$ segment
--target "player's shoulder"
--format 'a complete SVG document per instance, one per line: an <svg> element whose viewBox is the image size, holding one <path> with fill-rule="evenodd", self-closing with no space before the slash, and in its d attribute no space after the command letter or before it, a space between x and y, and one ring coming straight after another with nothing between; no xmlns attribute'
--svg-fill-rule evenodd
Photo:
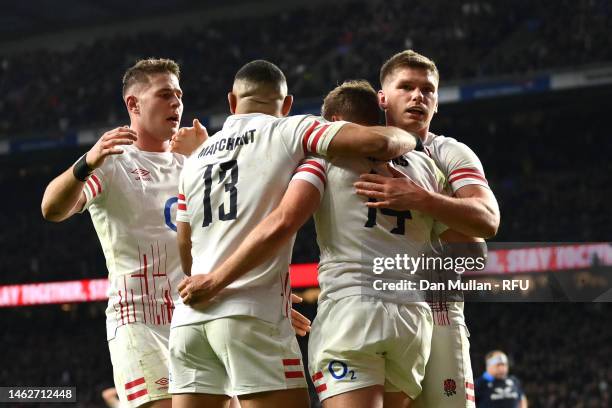
<svg viewBox="0 0 612 408"><path fill-rule="evenodd" d="M274 118L275 120L270 122L271 125L277 128L288 127L296 128L302 125L313 125L317 126L323 123L328 123L324 118L316 116L309 114L301 114L299 115L295 115L284 117L278 118Z"/></svg>
<svg viewBox="0 0 612 408"><path fill-rule="evenodd" d="M481 376L477 378L476 379L474 382L475 388L481 388L487 386L487 385L490 381L485 378L484 376Z"/></svg>
<svg viewBox="0 0 612 408"><path fill-rule="evenodd" d="M511 374L507 377L506 382L511 381L511 384L515 385L520 386L521 382L516 376ZM509 383L508 385L510 385Z"/></svg>
<svg viewBox="0 0 612 408"><path fill-rule="evenodd" d="M442 135L437 135L430 132L427 137L423 143L426 152L431 155L431 151L436 151L440 153L458 153L460 154L465 153L474 154L473 150L465 143L454 138Z"/></svg>
<svg viewBox="0 0 612 408"><path fill-rule="evenodd" d="M430 132L426 138L423 142L426 151L426 153L428 149L443 150L441 149L449 150L458 149L469 148L466 144L454 138L443 135L437 135Z"/></svg>

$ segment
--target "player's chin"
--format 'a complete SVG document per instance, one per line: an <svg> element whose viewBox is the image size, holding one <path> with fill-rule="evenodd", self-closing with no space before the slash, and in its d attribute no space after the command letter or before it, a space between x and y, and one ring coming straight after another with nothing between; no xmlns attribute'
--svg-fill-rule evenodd
<svg viewBox="0 0 612 408"><path fill-rule="evenodd" d="M162 131L159 133L164 135L164 140L170 140L173 135L177 133L180 127L178 123L168 122L169 123L164 123L160 130Z"/></svg>
<svg viewBox="0 0 612 408"><path fill-rule="evenodd" d="M415 132L421 130L426 124L426 120L422 119L406 118L405 116L402 121L402 129L403 129L410 132Z"/></svg>

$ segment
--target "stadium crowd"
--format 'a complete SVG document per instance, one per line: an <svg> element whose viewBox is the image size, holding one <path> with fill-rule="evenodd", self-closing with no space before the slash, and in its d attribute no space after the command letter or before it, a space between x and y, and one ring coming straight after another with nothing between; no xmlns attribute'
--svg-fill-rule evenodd
<svg viewBox="0 0 612 408"><path fill-rule="evenodd" d="M379 65L394 52L406 48L414 48L436 60L444 82L573 67L612 60L612 45L608 30L612 23L612 10L609 2L602 0L576 2L568 0L539 2L524 0L497 2L482 0L465 0L449 3L442 0L409 2L395 0L373 2L357 1L326 5L323 14L318 7L301 8L265 17L244 17L229 22L225 20L211 21L198 28L186 28L174 34L165 34L161 31L118 36L79 46L68 52L45 51L25 52L0 57L0 88L4 96L0 101L0 138L41 134L60 136L70 129L96 126L114 126L123 115L123 104L115 82L125 68L141 57L162 56L175 59L183 66L184 74L182 82L188 111L197 112L222 109L231 78L220 73L233 72L247 60L263 57L275 62L286 72L291 91L301 98L322 96L335 84L347 78L366 78L376 85Z"/></svg>

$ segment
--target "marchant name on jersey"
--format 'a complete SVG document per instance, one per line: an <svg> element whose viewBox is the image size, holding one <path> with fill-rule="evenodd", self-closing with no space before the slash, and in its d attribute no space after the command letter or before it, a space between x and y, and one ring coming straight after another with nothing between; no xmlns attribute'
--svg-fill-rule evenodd
<svg viewBox="0 0 612 408"><path fill-rule="evenodd" d="M215 143L208 146L199 153L198 158L200 158L216 154L218 152L229 150L233 150L240 146L246 145L254 142L255 129L252 129L245 132L241 135L236 137L231 137L222 139L215 142Z"/></svg>

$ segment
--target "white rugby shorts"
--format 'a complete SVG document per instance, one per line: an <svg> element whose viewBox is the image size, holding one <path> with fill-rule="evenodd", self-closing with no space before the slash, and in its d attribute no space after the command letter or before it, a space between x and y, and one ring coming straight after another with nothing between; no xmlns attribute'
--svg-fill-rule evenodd
<svg viewBox="0 0 612 408"><path fill-rule="evenodd" d="M452 324L448 325L435 325L433 331L430 357L426 367L425 376L422 383L423 391L412 405L415 408L443 407L454 408L475 408L475 400L474 385L469 350L469 333L465 325Z"/></svg>
<svg viewBox="0 0 612 408"><path fill-rule="evenodd" d="M169 380L168 369L169 358L168 341L170 326L158 326L152 327L144 324L136 323L118 327L114 338L108 341L113 370L114 381L121 407L135 408L146 403L162 399L170 399L172 395L168 393Z"/></svg>
<svg viewBox="0 0 612 408"><path fill-rule="evenodd" d="M319 305L317 316L312 326L309 342L309 370L316 390L321 401L335 395L375 385L384 385L387 392L403 391L413 400L421 391L421 385L430 351L430 345L433 322L431 312L426 304L418 303L401 305L363 296L350 296L336 301L327 299Z"/></svg>
<svg viewBox="0 0 612 408"><path fill-rule="evenodd" d="M237 396L263 392L307 387L300 350L289 319L284 317L278 325L250 316L231 316L206 322L174 327L170 335L170 369L171 375L170 390L171 394L194 393Z"/></svg>

